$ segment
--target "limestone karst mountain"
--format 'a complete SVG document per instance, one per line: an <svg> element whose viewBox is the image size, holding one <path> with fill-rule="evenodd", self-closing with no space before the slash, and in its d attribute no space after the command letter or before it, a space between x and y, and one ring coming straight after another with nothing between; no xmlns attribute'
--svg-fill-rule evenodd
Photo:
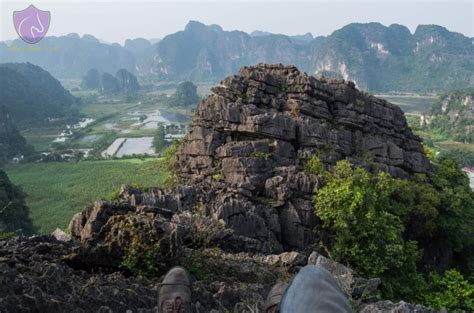
<svg viewBox="0 0 474 313"><path fill-rule="evenodd" d="M313 231L317 221L313 211L312 198L322 183L317 176L304 171L305 162L316 155L326 167L343 158L371 171L382 170L399 177L407 177L416 173L431 174L432 168L423 151L419 137L412 134L400 109L392 104L359 91L351 82L320 80L301 72L294 66L272 65L244 67L237 76L228 77L199 104L190 129L178 150L174 172L176 185L168 189L154 188L144 191L124 186L116 202L99 201L75 215L70 224L71 238L57 231L55 235L59 241L50 237L20 238L0 243L0 270L6 274L0 277L0 309L8 312L20 308L35 308L45 311L123 311L128 310L150 312L156 309L159 278L171 265L183 264L197 277L193 307L200 312L213 312L261 310L265 295L278 279L288 279L302 266L308 263L320 263L331 271L356 308L364 312L434 312L430 309L404 303L376 302L375 293L380 283L379 279L364 279L346 267L314 252L321 235ZM151 267L149 259L142 260L144 254L154 261ZM155 278L135 277L139 274Z"/></svg>
<svg viewBox="0 0 474 313"><path fill-rule="evenodd" d="M313 38L311 34L295 36L257 32L249 34L242 31L227 31L216 25L205 25L196 21L190 21L183 30L168 35L154 45L142 38L126 40L125 45L102 43L90 35L80 37L76 34L58 37L46 37L38 46L38 51L30 52L26 44L19 39L8 45L0 41L0 55L2 62L30 62L40 66L59 78L82 78L90 68L95 68L101 72L115 73L119 68L124 68L137 76L167 80L216 81L235 73L246 64L268 63L296 64L300 70L313 74L323 74L327 77L339 77L356 82L357 86L365 90L381 92L401 91L420 92L436 92L473 87L474 47L470 38L437 25L419 25L413 34L406 26L395 24L385 26L379 23L351 23L326 36Z"/></svg>
<svg viewBox="0 0 474 313"><path fill-rule="evenodd" d="M472 86L474 49L470 38L437 25L419 25L413 35L406 26L394 24L387 27L379 23L351 23L326 36L320 36L310 40L297 40L289 36L273 34L262 36L252 36L242 31L227 31L216 25L207 25L191 20L183 30L167 36L157 45L152 70L157 76L168 79L215 80L237 72L243 65L261 63L274 63L295 64L300 69L312 74L322 73L331 77L341 76L345 79L354 81L360 89L374 91L418 91L427 92L463 88ZM146 66L142 69L151 69Z"/></svg>

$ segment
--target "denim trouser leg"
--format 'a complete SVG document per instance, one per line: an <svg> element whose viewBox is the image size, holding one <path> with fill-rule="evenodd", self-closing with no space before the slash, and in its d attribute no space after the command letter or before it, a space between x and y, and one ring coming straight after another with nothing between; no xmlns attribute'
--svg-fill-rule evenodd
<svg viewBox="0 0 474 313"><path fill-rule="evenodd" d="M346 296L336 283L333 277L327 270L320 266L308 265L301 269L292 282L288 287L283 296L280 305L280 312L285 313L309 313L313 312L318 313L340 313L353 312Z"/></svg>

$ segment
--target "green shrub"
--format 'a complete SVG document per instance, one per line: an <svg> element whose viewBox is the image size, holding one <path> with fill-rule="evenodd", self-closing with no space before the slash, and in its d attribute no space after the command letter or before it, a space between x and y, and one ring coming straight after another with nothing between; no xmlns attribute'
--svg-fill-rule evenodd
<svg viewBox="0 0 474 313"><path fill-rule="evenodd" d="M177 151L180 145L180 141L173 141L173 143L168 147L164 150L162 154L164 158L163 165L164 163L165 168L169 173L169 174L166 179L165 184L167 186L171 186L179 182L179 177L177 173L177 168L178 166L176 156Z"/></svg>
<svg viewBox="0 0 474 313"><path fill-rule="evenodd" d="M420 243L427 243L439 240L447 240L454 248L454 253L463 256L469 256L473 245L472 229L474 229L474 197L466 177L454 162L445 160L435 166L435 175L429 178L424 175L414 175L409 179L399 179L382 172L372 174L345 161L341 161L324 175L325 184L315 197L315 212L331 236L327 244L331 256L337 261L350 266L363 276L381 278L383 283L383 296L387 299L420 302L424 301L423 295L427 286L422 274L417 271L421 258L424 246ZM468 263L473 260L464 260Z"/></svg>
<svg viewBox="0 0 474 313"><path fill-rule="evenodd" d="M163 126L159 126L157 129L153 138L153 148L154 148L156 153L160 153L167 145L167 143L165 139L165 133L164 128Z"/></svg>
<svg viewBox="0 0 474 313"><path fill-rule="evenodd" d="M430 181L438 190L440 202L438 209L439 213L439 218L437 219L438 233L439 237L448 239L453 245L456 252L463 254L462 251L468 249L472 249L474 245L474 237L473 233L474 227L474 194L469 185L469 181L467 176L453 160L445 159L437 163L435 174Z"/></svg>
<svg viewBox="0 0 474 313"><path fill-rule="evenodd" d="M326 184L318 193L315 198L315 207L317 216L323 221L325 227L334 235L330 246L331 256L337 261L351 266L362 275L368 277L381 277L384 281L385 290L390 297L405 296L392 294L399 291L400 283L396 281L401 275L407 279L411 277L415 278L416 266L421 254L415 241L408 241L403 238L405 227L400 216L395 215L390 208L393 178L384 173L376 174L371 174L360 168L354 168L348 161L340 161L326 177Z"/></svg>
<svg viewBox="0 0 474 313"><path fill-rule="evenodd" d="M423 149L425 154L430 161L434 161L436 157L436 151L428 146L428 145L423 143Z"/></svg>
<svg viewBox="0 0 474 313"><path fill-rule="evenodd" d="M303 166L303 169L304 173L308 174L319 175L324 173L325 169L323 163L322 163L317 155L313 155Z"/></svg>
<svg viewBox="0 0 474 313"><path fill-rule="evenodd" d="M430 273L429 278L429 284L423 300L424 304L437 309L445 309L452 311L463 310L469 312L474 312L474 285L468 281L455 269L452 269L445 272L443 276L441 276L434 272Z"/></svg>
<svg viewBox="0 0 474 313"><path fill-rule="evenodd" d="M120 268L124 269L135 275L140 275L146 277L155 277L161 274L168 266L168 264L175 252L171 246L172 245L161 245L153 225L145 224L136 224L132 220L128 220L124 226L124 230L129 233L130 239L125 249Z"/></svg>
<svg viewBox="0 0 474 313"><path fill-rule="evenodd" d="M121 268L125 269L129 271L135 275L139 275L147 277L152 277L157 276L160 270L160 265L158 261L161 254L159 245L151 242L144 242L140 237L134 236L128 246L121 264Z"/></svg>

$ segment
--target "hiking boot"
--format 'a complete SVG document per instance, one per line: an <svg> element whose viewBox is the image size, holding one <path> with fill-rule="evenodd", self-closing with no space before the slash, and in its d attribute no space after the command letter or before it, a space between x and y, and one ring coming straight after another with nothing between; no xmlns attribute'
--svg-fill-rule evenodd
<svg viewBox="0 0 474 313"><path fill-rule="evenodd" d="M283 282L279 282L273 286L268 295L266 299L265 304L264 313L278 313L279 311L279 305L282 297L285 291L288 286L288 284Z"/></svg>
<svg viewBox="0 0 474 313"><path fill-rule="evenodd" d="M182 267L177 266L170 269L165 276L161 285L159 293L159 313L191 313L191 308L192 280L190 274Z"/></svg>

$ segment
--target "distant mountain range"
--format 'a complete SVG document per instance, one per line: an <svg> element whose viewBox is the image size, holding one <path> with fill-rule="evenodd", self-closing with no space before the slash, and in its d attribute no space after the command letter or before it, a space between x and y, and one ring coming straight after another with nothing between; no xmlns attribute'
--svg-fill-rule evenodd
<svg viewBox="0 0 474 313"><path fill-rule="evenodd" d="M169 35L154 44L145 39L126 40L124 47L118 44L106 44L89 35L81 37L74 34L61 37L48 37L39 43L39 51L31 52L27 49L32 47L17 40L8 46L0 42L0 59L11 62L30 62L41 66L59 78L80 78L90 69L95 68L102 72L115 72L122 67L140 76L169 80L217 81L232 73L236 73L240 67L262 62L269 63L295 64L301 69L311 74L345 78L353 81L361 88L371 91L383 92L390 91L415 91L426 92L474 87L474 50L473 39L436 25L419 25L413 35L405 26L393 24L387 27L378 23L350 24L326 36L314 37L309 33L299 36L289 36L258 31L249 34L239 31L224 31L219 25L206 25L192 20L183 30Z"/></svg>

